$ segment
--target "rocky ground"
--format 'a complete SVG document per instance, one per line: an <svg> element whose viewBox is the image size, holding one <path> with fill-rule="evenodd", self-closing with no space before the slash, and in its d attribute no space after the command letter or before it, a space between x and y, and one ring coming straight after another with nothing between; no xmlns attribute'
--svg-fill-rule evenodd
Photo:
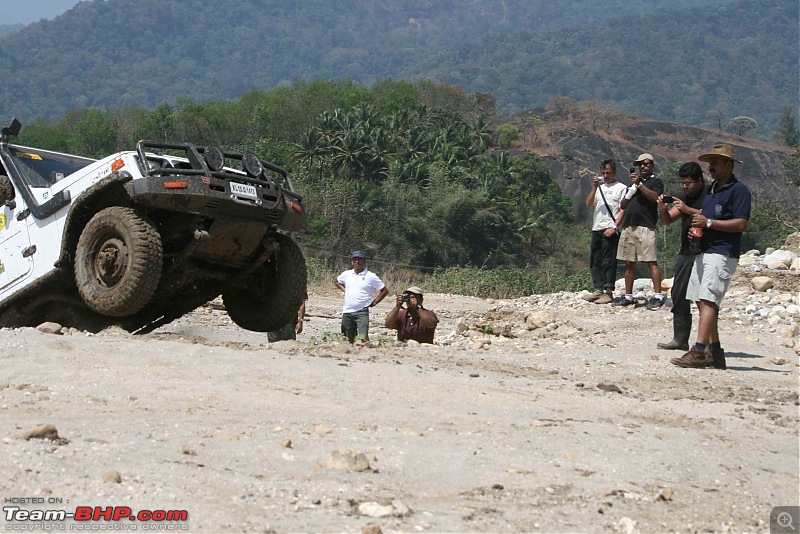
<svg viewBox="0 0 800 534"><path fill-rule="evenodd" d="M112 328L95 335L72 331L60 336L28 328L0 330L0 457L4 458L0 490L6 507L73 511L77 506L124 507L139 510L187 510L189 521L170 524L198 532L398 531L411 532L562 532L769 531L769 511L776 505L799 505L798 331L798 290L758 259L742 269L721 314L721 335L728 358L728 371L679 369L668 362L679 353L656 349L656 342L671 339L671 313L591 304L572 292L498 301L431 293L424 300L441 317L436 346L398 344L381 324L391 298L373 310L371 343L351 346L336 339L342 297L331 288L311 288L305 331L298 340L267 344L265 336L234 327L217 301L151 334L137 337ZM153 523L123 521L104 526L142 530ZM755 290L752 278L761 274L778 281ZM42 523L6 521L6 529ZM41 440L33 429L49 423Z"/></svg>

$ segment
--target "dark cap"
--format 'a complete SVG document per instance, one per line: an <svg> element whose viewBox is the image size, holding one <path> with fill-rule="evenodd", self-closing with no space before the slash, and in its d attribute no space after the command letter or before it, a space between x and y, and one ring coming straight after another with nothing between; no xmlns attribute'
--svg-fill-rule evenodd
<svg viewBox="0 0 800 534"><path fill-rule="evenodd" d="M355 258L359 258L366 259L364 252L360 251L354 251L351 255L351 259Z"/></svg>

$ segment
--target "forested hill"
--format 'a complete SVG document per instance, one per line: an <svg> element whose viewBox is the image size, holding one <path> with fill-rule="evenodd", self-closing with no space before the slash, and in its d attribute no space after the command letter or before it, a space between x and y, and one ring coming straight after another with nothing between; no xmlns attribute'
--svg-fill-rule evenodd
<svg viewBox="0 0 800 534"><path fill-rule="evenodd" d="M0 24L0 37L13 32L19 31L25 28L25 25L21 24Z"/></svg>
<svg viewBox="0 0 800 534"><path fill-rule="evenodd" d="M452 83L469 92L485 92L496 95L500 109L508 114L543 104L556 95L616 102L632 114L707 126L740 114L753 117L761 125L755 135L770 135L785 105L797 107L798 23L796 0L508 0L159 0L86 0L53 21L43 20L0 38L0 116L59 118L73 108L147 106L187 98L199 101L237 98L250 88L266 89L298 79L351 79L365 84L383 78L431 80Z"/></svg>

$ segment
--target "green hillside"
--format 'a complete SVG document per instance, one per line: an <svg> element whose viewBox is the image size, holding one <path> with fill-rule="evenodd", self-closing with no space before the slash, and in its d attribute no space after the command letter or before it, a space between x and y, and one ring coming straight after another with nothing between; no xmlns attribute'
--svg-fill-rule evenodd
<svg viewBox="0 0 800 534"><path fill-rule="evenodd" d="M542 35L534 30L511 36L494 33L482 43L433 59L423 72L426 76L465 87L468 91L491 91L506 111L516 111L534 105L542 105L553 97L566 95L579 100L602 100L616 103L629 112L648 117L695 125L719 126L720 116L726 117L722 126L733 116L749 115L765 127L759 133L763 135L777 124L784 105L798 106L798 6L795 0L778 0L766 3L755 0L742 0L724 6L695 8L677 13L660 12L626 17L587 31L583 28Z"/></svg>
<svg viewBox="0 0 800 534"><path fill-rule="evenodd" d="M236 98L251 88L267 89L302 79L349 79L366 84L385 78L450 82L468 91L496 94L498 107L506 113L545 104L552 96L563 95L578 99L615 101L634 114L695 124L710 124L709 110L719 109L714 118L750 115L761 124L755 135L771 135L784 105L797 106L797 6L795 0L609 0L602 2L594 0L294 0L87 0L53 21L40 21L0 39L0 116L61 118L69 109L89 107L108 109L135 105L152 106L185 98L201 101Z"/></svg>

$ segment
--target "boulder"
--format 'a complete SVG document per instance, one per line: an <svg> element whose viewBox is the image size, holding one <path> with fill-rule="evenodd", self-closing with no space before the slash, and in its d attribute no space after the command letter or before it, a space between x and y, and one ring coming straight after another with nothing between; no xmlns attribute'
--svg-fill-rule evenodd
<svg viewBox="0 0 800 534"><path fill-rule="evenodd" d="M797 257L796 253L786 250L777 250L763 258L763 261L766 266L771 269L777 269L784 270L789 268Z"/></svg>
<svg viewBox="0 0 800 534"><path fill-rule="evenodd" d="M789 251L793 252L796 254L800 255L800 232L795 232L787 236L784 244L782 248Z"/></svg>
<svg viewBox="0 0 800 534"><path fill-rule="evenodd" d="M764 276L757 276L752 279L751 282L752 287L757 291L763 292L773 287L774 283L770 277Z"/></svg>
<svg viewBox="0 0 800 534"><path fill-rule="evenodd" d="M525 322L529 330L546 327L547 325L555 322L555 318L552 313L545 311L536 311L526 317Z"/></svg>
<svg viewBox="0 0 800 534"><path fill-rule="evenodd" d="M760 262L759 258L748 254L749 255L742 255L739 260L739 267L746 267L756 265Z"/></svg>

